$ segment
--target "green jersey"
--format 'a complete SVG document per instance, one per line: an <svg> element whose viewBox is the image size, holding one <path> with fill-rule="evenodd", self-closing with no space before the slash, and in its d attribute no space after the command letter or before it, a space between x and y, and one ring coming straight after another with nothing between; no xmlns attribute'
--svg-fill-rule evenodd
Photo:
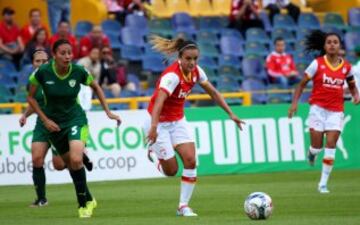
<svg viewBox="0 0 360 225"><path fill-rule="evenodd" d="M62 128L70 126L74 124L87 124L86 114L78 102L77 97L80 90L80 84L88 85L93 81L93 77L81 66L74 64L70 64L69 72L64 76L59 76L55 69L55 61L50 61L49 63L43 65L36 70L30 78L30 83L39 87L42 86L45 104L43 110L45 114Z"/></svg>

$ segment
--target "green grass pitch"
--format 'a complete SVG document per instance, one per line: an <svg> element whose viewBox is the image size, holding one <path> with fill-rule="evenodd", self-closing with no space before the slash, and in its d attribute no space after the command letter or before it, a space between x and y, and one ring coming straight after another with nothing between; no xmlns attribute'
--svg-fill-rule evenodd
<svg viewBox="0 0 360 225"><path fill-rule="evenodd" d="M90 183L89 186L99 205L91 219L78 219L74 190L72 184L60 185L49 185L46 192L50 205L42 208L28 208L29 204L34 197L34 192L32 186L14 186L0 187L0 225L54 225L93 224L110 225L114 224L127 225L178 225L228 225L237 224L241 225L254 224L279 225L355 225L360 224L360 170L334 170L329 184L330 194L326 195L319 194L316 189L320 171L281 173L234 175L224 176L210 176L200 177L192 199L191 205L200 216L196 218L181 218L175 216L179 193L179 178L155 179L127 181ZM243 202L247 195L255 191L262 191L267 193L273 198L274 210L272 217L265 221L250 221L243 212Z"/></svg>

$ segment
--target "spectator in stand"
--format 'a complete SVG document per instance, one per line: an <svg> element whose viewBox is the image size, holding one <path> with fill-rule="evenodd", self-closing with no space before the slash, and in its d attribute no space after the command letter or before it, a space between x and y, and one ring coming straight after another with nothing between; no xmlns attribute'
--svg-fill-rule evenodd
<svg viewBox="0 0 360 225"><path fill-rule="evenodd" d="M48 13L49 17L49 22L51 29L52 34L55 34L57 31L57 27L60 21L70 21L70 0L47 0Z"/></svg>
<svg viewBox="0 0 360 225"><path fill-rule="evenodd" d="M95 47L93 48L92 48L88 56L82 58L78 60L77 64L84 66L84 67L94 78L94 80L98 82L100 77L100 71L101 67L100 60L100 49ZM89 111L90 110L92 105L91 101L92 97L92 91L90 87L81 84L81 88L79 93L78 96L80 104L85 111Z"/></svg>
<svg viewBox="0 0 360 225"><path fill-rule="evenodd" d="M298 72L295 65L294 61L291 55L285 52L285 42L283 38L280 37L275 39L274 43L275 47L275 51L271 52L268 56L266 60L266 64L267 72L269 76L270 83L280 84L284 88L289 88L289 85L292 85L296 83L300 80L298 76Z"/></svg>
<svg viewBox="0 0 360 225"><path fill-rule="evenodd" d="M23 57L23 59L22 63L24 64L31 63L31 59L33 54L36 50L42 50L46 52L49 56L51 55L51 51L49 43L46 29L42 28L38 29L37 30L30 41L28 43L26 46Z"/></svg>
<svg viewBox="0 0 360 225"><path fill-rule="evenodd" d="M29 15L29 23L22 28L20 32L23 44L26 46L28 43L32 38L36 31L41 28L44 29L45 29L47 37L49 37L49 32L45 25L43 23L42 25L41 16L41 12L38 8L34 8L30 10Z"/></svg>
<svg viewBox="0 0 360 225"><path fill-rule="evenodd" d="M13 15L16 13L11 7L5 7L2 12L3 20L0 24L0 58L5 58L13 61L18 70L19 69L21 56L24 50L24 46L21 39L20 35L20 31L18 27L15 23Z"/></svg>
<svg viewBox="0 0 360 225"><path fill-rule="evenodd" d="M264 9L269 10L269 17L271 22L273 22L273 17L277 14L279 14L281 9L286 9L289 15L293 18L296 23L300 14L300 8L288 0L263 0L262 5Z"/></svg>
<svg viewBox="0 0 360 225"><path fill-rule="evenodd" d="M64 21L60 21L58 25L57 33L53 35L50 39L50 46L52 47L55 42L60 39L64 39L68 40L72 47L72 50L74 55L74 59L77 59L79 54L79 48L77 40L75 36L71 34L70 27L70 25L68 21L62 20Z"/></svg>
<svg viewBox="0 0 360 225"><path fill-rule="evenodd" d="M92 48L96 47L100 49L101 49L106 46L110 46L110 41L108 37L102 32L102 30L101 26L97 25L93 27L91 32L87 35L81 38L80 43L80 57L84 57L87 56Z"/></svg>
<svg viewBox="0 0 360 225"><path fill-rule="evenodd" d="M136 86L135 84L131 82L127 82L126 77L126 75L123 69L123 67L119 66L117 62L115 61L110 47L105 47L101 49L101 69L100 73L99 84L105 89L110 90L113 96L116 97L120 97L121 87L120 83L122 83L123 87L127 90L134 91L136 90ZM119 73L123 73L121 77L122 77L122 81L118 81L118 75Z"/></svg>
<svg viewBox="0 0 360 225"><path fill-rule="evenodd" d="M108 14L112 14L115 15L115 19L121 23L123 26L125 23L125 19L127 14L135 13L139 15L145 15L145 8L143 4L146 1L138 0L103 0L103 1L107 8L108 12Z"/></svg>
<svg viewBox="0 0 360 225"><path fill-rule="evenodd" d="M247 29L249 28L256 27L263 28L264 26L262 22L259 17L260 8L257 0L232 0L231 11L229 19L229 27L238 29L244 35Z"/></svg>

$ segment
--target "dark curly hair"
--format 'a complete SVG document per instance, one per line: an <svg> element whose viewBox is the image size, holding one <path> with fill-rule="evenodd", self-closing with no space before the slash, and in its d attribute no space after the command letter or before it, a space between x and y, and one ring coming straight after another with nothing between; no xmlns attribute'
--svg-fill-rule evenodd
<svg viewBox="0 0 360 225"><path fill-rule="evenodd" d="M311 31L306 37L305 42L305 52L308 53L316 53L314 54L318 56L325 55L326 53L324 47L326 40L329 36L336 36L339 40L341 46L342 44L342 40L339 34L333 32L327 33L324 32L320 30L313 30L315 31Z"/></svg>

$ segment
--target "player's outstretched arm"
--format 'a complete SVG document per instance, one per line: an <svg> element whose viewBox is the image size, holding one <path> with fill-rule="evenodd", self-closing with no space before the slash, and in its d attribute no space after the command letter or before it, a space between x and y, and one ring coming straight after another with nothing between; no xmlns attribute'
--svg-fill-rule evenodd
<svg viewBox="0 0 360 225"><path fill-rule="evenodd" d="M22 128L26 123L27 119L27 118L35 112L31 106L29 104L25 111L22 115L20 119L19 118L19 123Z"/></svg>
<svg viewBox="0 0 360 225"><path fill-rule="evenodd" d="M47 117L38 104L37 100L34 98L37 88L37 86L32 84L30 85L29 94L27 100L29 104L38 115L41 120L46 128L51 132L56 132L60 131L60 127L53 121Z"/></svg>
<svg viewBox="0 0 360 225"><path fill-rule="evenodd" d="M164 90L160 89L159 90L153 108L151 116L151 126L149 131L147 135L147 141L150 145L156 142L157 136L157 128L159 121L160 115L165 101L168 97L169 96Z"/></svg>
<svg viewBox="0 0 360 225"><path fill-rule="evenodd" d="M245 124L245 122L239 119L232 111L227 103L223 97L210 82L206 81L202 82L201 81L200 85L211 97L229 116L237 125L240 129L241 131L242 129L242 124Z"/></svg>
<svg viewBox="0 0 360 225"><path fill-rule="evenodd" d="M293 98L292 103L288 111L288 117L291 118L292 118L295 113L296 113L297 109L298 101L302 93L310 79L309 76L305 75L303 79L302 79L297 87L296 87Z"/></svg>
<svg viewBox="0 0 360 225"><path fill-rule="evenodd" d="M121 120L119 116L114 114L110 111L107 103L105 97L104 93L101 88L96 81L92 81L89 86L91 87L96 94L102 106L102 107L106 113L108 117L109 118L117 121L117 122L118 127L121 123Z"/></svg>
<svg viewBox="0 0 360 225"><path fill-rule="evenodd" d="M353 76L352 76L347 79L348 87L349 90L353 98L353 103L356 105L360 103L360 99L359 92L356 86L355 80Z"/></svg>

